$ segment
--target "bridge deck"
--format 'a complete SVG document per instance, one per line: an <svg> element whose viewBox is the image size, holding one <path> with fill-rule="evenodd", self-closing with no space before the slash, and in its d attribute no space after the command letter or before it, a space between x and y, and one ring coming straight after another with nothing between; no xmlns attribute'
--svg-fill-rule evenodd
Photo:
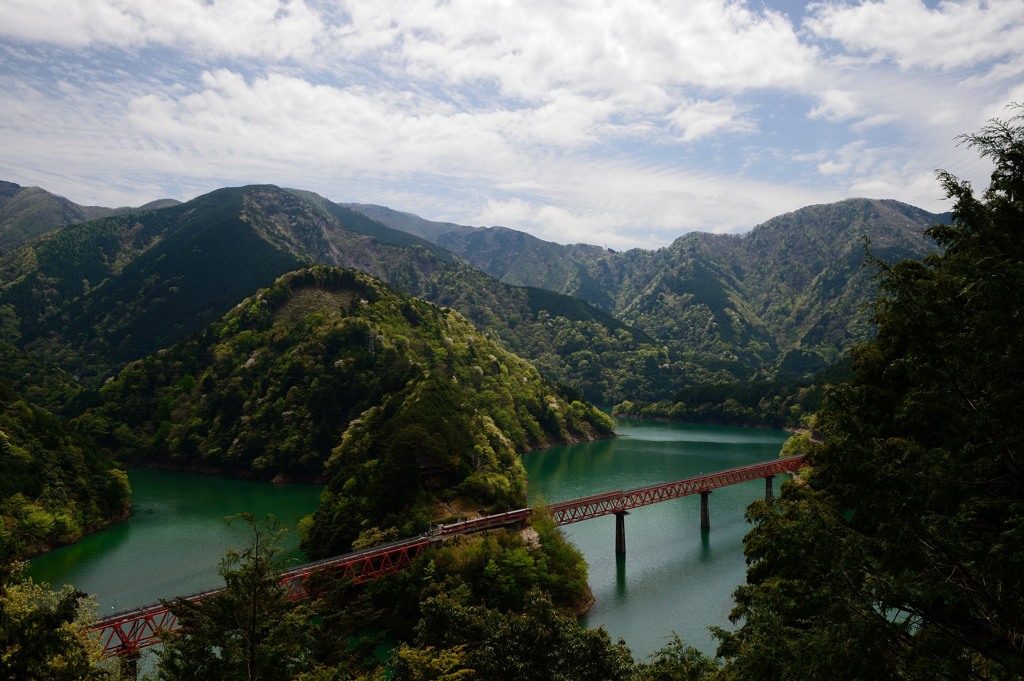
<svg viewBox="0 0 1024 681"><path fill-rule="evenodd" d="M310 574L323 570L333 570L357 584L368 582L397 572L410 566L426 546L451 537L524 522L532 513L532 509L526 508L435 527L421 535L358 551L297 566L278 575L279 582L290 598L300 598L306 595L306 580ZM602 516L751 480L797 471L803 457L795 456L627 491L615 491L552 504L546 507L558 526ZM91 628L101 638L104 656L123 655L159 643L159 631L173 631L179 627L176 617L161 602L110 615L96 621ZM218 588L179 597L194 602L223 590Z"/></svg>
<svg viewBox="0 0 1024 681"><path fill-rule="evenodd" d="M625 512L632 509L752 480L774 476L783 473L792 473L799 469L803 456L794 456L693 477L673 482L653 485L626 491L615 491L557 503L549 505L547 509L552 515L556 524L560 526L606 515Z"/></svg>

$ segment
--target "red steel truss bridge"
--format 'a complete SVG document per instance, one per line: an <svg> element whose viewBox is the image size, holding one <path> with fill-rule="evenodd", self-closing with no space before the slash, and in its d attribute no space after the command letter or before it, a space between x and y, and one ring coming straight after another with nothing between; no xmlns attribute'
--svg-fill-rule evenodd
<svg viewBox="0 0 1024 681"><path fill-rule="evenodd" d="M617 518L616 551L624 553L623 517L629 509L700 493L702 497L702 527L707 527L707 495L714 489L761 478L766 479L766 497L771 497L771 481L776 474L796 472L803 457L795 456L627 491L615 491L546 506L558 526L611 514ZM361 584L396 573L410 566L426 547L457 535L469 534L504 526L522 524L534 511L529 508L516 510L434 527L421 535L295 567L278 575L279 583L291 598L303 598L307 592L307 579L313 573L324 570L333 570L342 578ZM175 616L161 602L104 617L93 624L90 630L101 639L104 657L136 655L140 649L159 643L159 631L175 631L180 626ZM191 603L217 593L222 589L213 589L181 597Z"/></svg>
<svg viewBox="0 0 1024 681"><path fill-rule="evenodd" d="M802 462L803 456L793 456L693 477L669 483L658 484L626 491L614 491L552 504L547 507L555 522L559 526L612 514L623 514L632 509L668 500L696 494L705 495L715 489L757 479L766 479L766 498L772 498L771 482L774 475L797 472Z"/></svg>

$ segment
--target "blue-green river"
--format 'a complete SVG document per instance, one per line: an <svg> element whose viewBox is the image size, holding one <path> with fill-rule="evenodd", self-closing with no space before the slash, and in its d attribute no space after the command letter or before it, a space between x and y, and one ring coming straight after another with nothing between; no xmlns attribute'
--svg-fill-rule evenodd
<svg viewBox="0 0 1024 681"><path fill-rule="evenodd" d="M627 556L617 559L614 550L614 518L610 516L568 526L563 531L583 552L590 567L590 581L597 602L584 622L590 626L604 626L615 639L622 637L640 659L663 646L673 631L708 654L715 651L707 626L727 626L732 592L745 578L741 539L749 527L742 516L747 503L764 494L764 482L755 481L714 491L710 498L711 531L702 533L699 526L699 497L684 498L635 510L626 519ZM225 548L247 544L245 523L226 524L225 517L246 511L260 517L272 513L290 528L316 507L321 487L309 485L277 485L155 470L130 470L134 505L130 520L32 560L28 574L55 586L69 583L97 597L99 615L220 585L217 568ZM557 501L618 489L624 490L774 458L788 435L784 432L684 424L619 421L617 439L556 448L527 454L522 458L530 479L531 500ZM285 545L299 559L295 532L288 534Z"/></svg>

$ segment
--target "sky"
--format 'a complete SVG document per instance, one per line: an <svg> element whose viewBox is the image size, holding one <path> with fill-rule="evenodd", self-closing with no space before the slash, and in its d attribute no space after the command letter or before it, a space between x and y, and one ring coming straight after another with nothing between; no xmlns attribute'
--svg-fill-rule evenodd
<svg viewBox="0 0 1024 681"><path fill-rule="evenodd" d="M558 243L586 242L617 249L661 247L688 231L742 233L778 214L851 197L894 198L937 213L949 209L934 173L940 167L984 189L992 166L956 139L1010 113L1006 104L1024 101L1024 0L869 0L864 2L771 0L0 0L0 179L49 190L82 205L136 206L161 197L186 200L224 186L265 183L314 191L333 201L381 204L431 219L471 225L512 227Z"/></svg>

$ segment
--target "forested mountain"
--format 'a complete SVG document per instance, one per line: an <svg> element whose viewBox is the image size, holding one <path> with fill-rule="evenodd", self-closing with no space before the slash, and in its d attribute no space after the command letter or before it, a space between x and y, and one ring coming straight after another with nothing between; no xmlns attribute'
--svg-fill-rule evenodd
<svg viewBox="0 0 1024 681"><path fill-rule="evenodd" d="M689 233L663 249L615 252L589 245L560 246L505 228L482 229L435 223L377 206L336 204L312 193L265 186L221 189L175 207L110 217L69 227L0 257L0 333L20 347L51 357L70 373L87 380L109 376L118 366L165 346L217 318L244 296L302 264L321 263L363 270L412 295L459 310L491 338L538 365L551 378L600 403L665 400L692 386L809 379L870 335L865 304L874 292L873 269L863 267L868 239L872 256L889 262L929 250L920 233L927 226L947 218L894 202L857 199L804 209L769 221L743 236ZM499 277L529 286L500 283L463 258Z"/></svg>
<svg viewBox="0 0 1024 681"><path fill-rule="evenodd" d="M37 187L23 187L17 184L0 180L0 254L10 250L27 241L65 226L122 213L149 210L173 205L178 202L169 199L157 200L137 208L108 208L96 206L82 206Z"/></svg>
<svg viewBox="0 0 1024 681"><path fill-rule="evenodd" d="M611 420L591 406L565 397L528 363L497 346L457 313L396 292L368 276L351 271L319 266L286 275L242 303L202 332L130 365L102 388L101 403L78 418L78 427L125 462L270 478L322 479L326 476L329 485L309 531L310 551L320 555L346 551L359 534L369 530L407 535L424 530L442 500L454 509L515 509L525 504L525 475L517 454L535 448L611 435Z"/></svg>
<svg viewBox="0 0 1024 681"><path fill-rule="evenodd" d="M202 328L258 288L302 264L319 263L355 268L382 279L408 293L461 311L486 333L519 354L538 361L552 377L568 382L571 368L562 355L575 338L589 337L618 354L633 352L643 340L612 317L574 298L500 283L441 248L409 234L385 226L313 194L289 191L267 185L219 190L174 207L106 218L68 227L0 257L0 330L5 338L23 348L50 358L69 372L87 381L103 379L129 360L140 358ZM616 385L619 364L611 354L604 364L595 362L591 374L596 385Z"/></svg>
<svg viewBox="0 0 1024 681"><path fill-rule="evenodd" d="M832 204L812 206L769 220L743 236L688 233L661 250L616 252L588 245L561 246L504 227L474 228L412 220L408 215L374 206L354 206L395 228L413 230L463 257L491 275L511 283L541 287L582 298L636 328L676 354L669 365L674 372L691 374L687 384L751 379L805 377L839 358L855 342L868 339L868 312L864 307L875 291L871 269L863 267L869 245L871 257L891 263L906 257L919 257L932 250L922 234L930 225L949 222L949 214L934 214L891 200L852 199Z"/></svg>

